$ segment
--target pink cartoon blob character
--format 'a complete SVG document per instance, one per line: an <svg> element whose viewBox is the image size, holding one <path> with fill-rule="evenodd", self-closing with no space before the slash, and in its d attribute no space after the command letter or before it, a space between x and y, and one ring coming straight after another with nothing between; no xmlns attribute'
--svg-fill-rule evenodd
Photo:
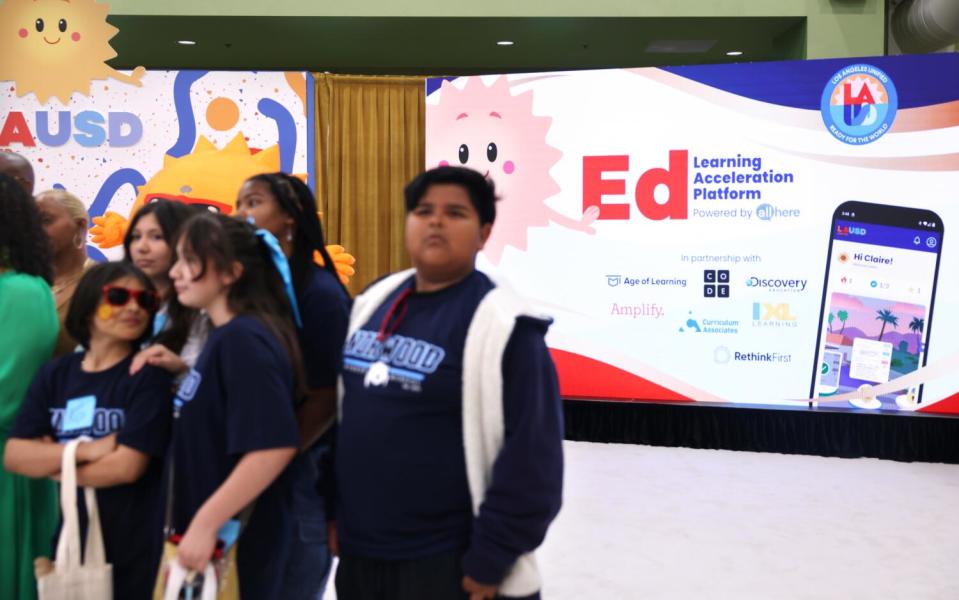
<svg viewBox="0 0 959 600"><path fill-rule="evenodd" d="M561 190L548 171L561 159L562 152L546 143L546 137L552 121L551 117L537 116L532 112L533 91L512 95L506 77L499 77L487 88L479 77L470 77L462 91L447 81L442 84L438 103L426 106L426 130L429 143L426 160L427 169L442 165L464 166L485 174L494 181L498 198L496 223L484 251L491 262L498 264L507 245L523 251L527 248L529 227L547 227L550 222L590 234L595 233L592 224L598 216L598 210L593 207L584 212L579 220L565 216L549 207L545 201Z"/></svg>

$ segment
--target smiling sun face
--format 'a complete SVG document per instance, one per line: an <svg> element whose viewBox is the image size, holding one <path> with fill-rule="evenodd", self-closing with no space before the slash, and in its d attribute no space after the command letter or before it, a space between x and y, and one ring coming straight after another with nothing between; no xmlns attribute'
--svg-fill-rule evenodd
<svg viewBox="0 0 959 600"><path fill-rule="evenodd" d="M0 80L11 80L15 82L17 96L23 96L33 91L42 105L53 95L66 105L73 92L88 94L91 80L111 78L137 85L145 70L139 66L130 77L112 69L104 63L117 55L108 42L119 30L105 22L109 6L90 0L6 0L0 7Z"/></svg>

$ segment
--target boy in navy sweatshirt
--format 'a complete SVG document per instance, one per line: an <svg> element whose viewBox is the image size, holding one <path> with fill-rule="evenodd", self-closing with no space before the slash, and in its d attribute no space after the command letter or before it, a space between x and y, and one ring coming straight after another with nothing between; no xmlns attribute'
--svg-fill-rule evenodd
<svg viewBox="0 0 959 600"><path fill-rule="evenodd" d="M531 553L541 542L562 501L562 416L555 371L543 338L551 321L531 315L527 306L506 287L475 269L475 258L489 236L496 213L493 184L476 171L455 167L442 167L422 173L406 187L406 244L414 269L382 278L356 299L344 352L340 420L335 453L337 514L335 544L341 551L336 583L338 597L345 599L538 598L541 583Z"/></svg>

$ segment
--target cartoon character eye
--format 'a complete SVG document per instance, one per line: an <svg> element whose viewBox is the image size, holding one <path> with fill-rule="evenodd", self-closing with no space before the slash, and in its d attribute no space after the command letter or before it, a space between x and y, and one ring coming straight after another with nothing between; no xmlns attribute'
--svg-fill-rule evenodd
<svg viewBox="0 0 959 600"><path fill-rule="evenodd" d="M67 29L67 21L64 19L60 19L58 23L58 27L60 32L65 32Z"/></svg>
<svg viewBox="0 0 959 600"><path fill-rule="evenodd" d="M38 32L42 32L44 29L44 23L43 19L38 18L35 22L35 27L37 31Z"/></svg>
<svg viewBox="0 0 959 600"><path fill-rule="evenodd" d="M498 154L498 150L496 144L491 142L487 147L487 151L486 151L489 162L495 162Z"/></svg>
<svg viewBox="0 0 959 600"><path fill-rule="evenodd" d="M467 164L469 157L469 147L465 144L459 145L459 160L461 164Z"/></svg>

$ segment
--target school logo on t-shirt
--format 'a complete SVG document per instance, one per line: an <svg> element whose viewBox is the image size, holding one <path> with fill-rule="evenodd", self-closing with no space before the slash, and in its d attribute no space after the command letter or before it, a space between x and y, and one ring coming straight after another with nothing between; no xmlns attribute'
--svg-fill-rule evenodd
<svg viewBox="0 0 959 600"><path fill-rule="evenodd" d="M174 415L179 417L179 412L183 405L194 398L202 381L202 375L195 369L191 368L179 387L176 395L174 399Z"/></svg>
<svg viewBox="0 0 959 600"><path fill-rule="evenodd" d="M437 345L421 340L395 334L384 341L377 339L377 331L359 330L348 341L344 348L344 370L364 376L364 387L382 387L396 381L404 390L418 392L422 389L422 383L428 375L434 373L446 356L445 350Z"/></svg>
<svg viewBox="0 0 959 600"><path fill-rule="evenodd" d="M111 434L122 429L125 423L125 413L123 409L115 408L98 408L96 396L92 395L69 399L64 408L50 408L51 418L51 426L57 434L58 441L64 441L85 435L97 438Z"/></svg>

